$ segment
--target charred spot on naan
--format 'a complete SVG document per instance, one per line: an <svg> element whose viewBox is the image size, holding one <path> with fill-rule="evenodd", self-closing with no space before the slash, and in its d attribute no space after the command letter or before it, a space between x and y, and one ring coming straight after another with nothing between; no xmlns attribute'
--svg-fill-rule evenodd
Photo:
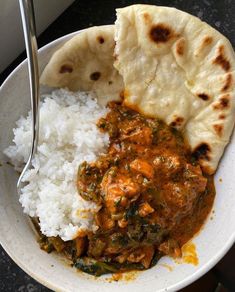
<svg viewBox="0 0 235 292"><path fill-rule="evenodd" d="M101 44L103 44L105 41L104 37L102 36L97 36L97 41Z"/></svg>
<svg viewBox="0 0 235 292"><path fill-rule="evenodd" d="M179 39L176 43L176 53L181 56L184 54L185 49L185 45L186 43L184 38Z"/></svg>
<svg viewBox="0 0 235 292"><path fill-rule="evenodd" d="M198 50L199 52L204 50L206 48L211 44L212 44L213 38L209 36L205 36L202 40Z"/></svg>
<svg viewBox="0 0 235 292"><path fill-rule="evenodd" d="M229 87L232 87L232 83L233 79L232 78L232 74L230 73L229 72L226 76L225 83L221 90L223 92L227 91L231 88Z"/></svg>
<svg viewBox="0 0 235 292"><path fill-rule="evenodd" d="M202 45L200 46L204 47L210 45L212 43L213 39L211 36L208 36L204 37L202 41Z"/></svg>
<svg viewBox="0 0 235 292"><path fill-rule="evenodd" d="M213 106L214 109L217 110L224 110L228 108L229 108L230 100L230 96L231 95L227 94L225 95L224 95L221 97L220 98Z"/></svg>
<svg viewBox="0 0 235 292"><path fill-rule="evenodd" d="M219 119L224 120L226 117L226 115L222 114L220 114L219 117Z"/></svg>
<svg viewBox="0 0 235 292"><path fill-rule="evenodd" d="M144 22L147 24L151 22L151 16L146 12L144 13L143 14Z"/></svg>
<svg viewBox="0 0 235 292"><path fill-rule="evenodd" d="M205 56L211 48L213 42L213 38L210 36L204 36L200 42L199 45L196 50L194 54L196 58L197 57L204 55Z"/></svg>
<svg viewBox="0 0 235 292"><path fill-rule="evenodd" d="M161 23L153 25L152 26L149 32L149 36L152 41L158 44L159 43L165 43L169 41L174 35L174 31L168 25Z"/></svg>
<svg viewBox="0 0 235 292"><path fill-rule="evenodd" d="M210 96L208 94L204 93L200 93L196 95L198 96L198 97L203 100L206 101L210 99Z"/></svg>
<svg viewBox="0 0 235 292"><path fill-rule="evenodd" d="M171 127L180 127L184 121L184 118L182 117L176 117L170 124Z"/></svg>
<svg viewBox="0 0 235 292"><path fill-rule="evenodd" d="M213 61L214 64L221 66L224 71L228 72L230 70L231 66L230 62L227 59L225 55L225 50L223 45L222 45L220 46L219 46L218 50L218 54L214 60Z"/></svg>
<svg viewBox="0 0 235 292"><path fill-rule="evenodd" d="M210 154L211 150L209 145L205 142L203 142L194 149L192 155L197 161L204 160L210 161Z"/></svg>
<svg viewBox="0 0 235 292"><path fill-rule="evenodd" d="M223 125L219 124L215 124L214 126L213 124L213 127L216 133L219 137L222 137L223 131Z"/></svg>
<svg viewBox="0 0 235 292"><path fill-rule="evenodd" d="M97 71L92 73L91 72L90 78L91 80L96 81L101 77L101 73Z"/></svg>
<svg viewBox="0 0 235 292"><path fill-rule="evenodd" d="M73 67L71 65L67 64L63 64L60 68L59 73L61 74L68 73L72 73L73 71Z"/></svg>

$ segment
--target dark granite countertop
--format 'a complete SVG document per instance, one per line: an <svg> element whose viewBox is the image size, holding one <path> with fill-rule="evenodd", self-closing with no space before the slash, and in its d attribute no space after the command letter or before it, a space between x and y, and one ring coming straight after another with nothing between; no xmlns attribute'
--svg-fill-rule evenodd
<svg viewBox="0 0 235 292"><path fill-rule="evenodd" d="M235 0L171 0L153 1L109 0L77 0L38 38L39 47L44 45L59 37L71 32L94 25L110 24L114 22L115 18L115 8L139 3L172 6L188 12L200 18L210 24L230 39L233 46L235 46ZM204 291L208 292L213 291L235 291L235 245L227 255L208 273L192 285L182 291ZM0 246L0 291L38 292L51 291L38 283L22 271L9 257ZM0 85L7 76L25 57L25 53L22 53L0 76Z"/></svg>

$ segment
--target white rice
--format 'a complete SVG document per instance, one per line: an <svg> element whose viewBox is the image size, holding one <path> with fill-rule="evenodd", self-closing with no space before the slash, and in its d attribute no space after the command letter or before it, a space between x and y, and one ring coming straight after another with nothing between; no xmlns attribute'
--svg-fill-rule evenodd
<svg viewBox="0 0 235 292"><path fill-rule="evenodd" d="M40 134L37 154L33 162L33 169L28 171L25 175L24 181L28 183L23 189L19 200L23 207L25 213L33 217L38 217L40 221L41 232L47 236L59 236L66 241L74 238L80 230L94 230L96 227L94 223L94 214L99 210L99 206L93 203L83 200L79 195L76 188L76 175L79 164L85 160L89 162L93 161L105 150L108 143L108 135L102 133L97 129L96 124L97 120L102 116L106 114L107 109L98 105L96 100L91 93L78 92L74 93L62 89L52 92L52 94L43 96L43 101L40 108ZM16 122L17 128L13 129L14 135L14 146L9 146L4 152L10 159L17 170L22 169L23 164L27 161L31 143L31 118L30 112L26 118L22 117Z"/></svg>

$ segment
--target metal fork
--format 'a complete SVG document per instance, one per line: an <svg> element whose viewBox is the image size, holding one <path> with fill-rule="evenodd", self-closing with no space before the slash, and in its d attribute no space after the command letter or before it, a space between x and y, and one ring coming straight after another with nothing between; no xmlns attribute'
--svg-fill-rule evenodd
<svg viewBox="0 0 235 292"><path fill-rule="evenodd" d="M19 0L22 22L26 49L28 62L28 67L30 86L31 107L32 113L32 141L30 153L28 160L18 180L17 185L17 190L20 195L23 184L22 180L24 176L26 171L32 166L32 160L37 150L39 131L39 103L40 99L39 94L39 77L38 60L37 49L36 30L34 10L33 4L33 0Z"/></svg>

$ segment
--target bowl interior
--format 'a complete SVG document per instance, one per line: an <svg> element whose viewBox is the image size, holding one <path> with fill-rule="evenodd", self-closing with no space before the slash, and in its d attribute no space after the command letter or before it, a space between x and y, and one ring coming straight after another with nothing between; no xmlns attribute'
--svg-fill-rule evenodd
<svg viewBox="0 0 235 292"><path fill-rule="evenodd" d="M38 281L50 288L57 291L84 291L95 292L118 291L126 292L133 288L135 292L143 291L170 291L177 290L191 283L208 271L212 266L216 264L231 246L235 239L235 181L233 177L235 173L235 135L233 134L231 141L225 152L215 177L216 192L217 192L212 213L203 228L193 240L196 246L199 262L197 266L184 263L177 263L167 257L162 258L157 266L144 272L137 273L134 280L128 281L111 282L104 276L96 280L92 277L83 274L69 267L65 261L58 256L41 251L36 241L35 235L30 226L28 217L24 215L18 200L16 189L16 183L18 176L10 165L6 164L6 159L2 152L11 143L13 136L12 130L15 126L15 122L21 115L25 115L30 108L29 86L26 61L24 61L11 74L0 89L0 243L17 264ZM57 40L42 48L39 53L40 69L44 68L53 52L75 34L71 34ZM49 92L50 88L41 88L42 93Z"/></svg>

